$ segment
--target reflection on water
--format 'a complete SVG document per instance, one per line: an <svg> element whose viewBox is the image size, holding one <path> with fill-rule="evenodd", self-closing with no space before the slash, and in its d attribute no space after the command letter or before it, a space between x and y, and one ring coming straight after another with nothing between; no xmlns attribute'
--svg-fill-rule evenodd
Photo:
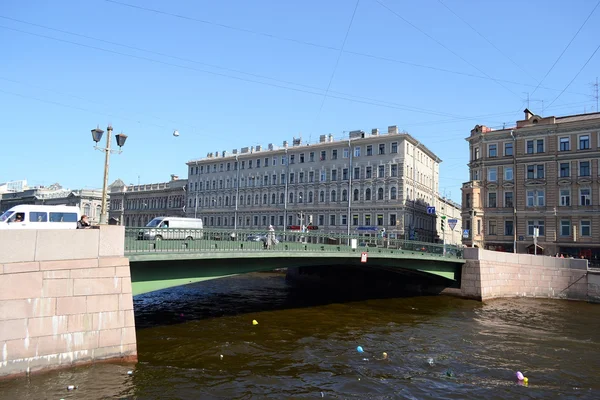
<svg viewBox="0 0 600 400"><path fill-rule="evenodd" d="M383 399L405 398L416 399L497 399L600 398L600 359L599 306L576 302L518 299L493 301L485 304L443 296L417 297L389 297L390 293L339 292L297 289L287 285L282 274L250 274L201 283L145 295L135 299L139 362L136 366L103 364L0 382L0 398L96 399L101 398L175 399L292 398ZM529 387L517 385L514 376L518 369L529 377ZM79 385L76 391L66 392L68 384ZM356 351L358 344L366 351L361 354ZM389 359L383 360L382 352L387 352ZM252 326L253 318L260 323Z"/></svg>

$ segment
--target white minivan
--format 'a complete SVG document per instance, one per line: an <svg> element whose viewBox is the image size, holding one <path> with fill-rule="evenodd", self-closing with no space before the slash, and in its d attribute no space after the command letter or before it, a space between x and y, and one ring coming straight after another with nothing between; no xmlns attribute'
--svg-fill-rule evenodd
<svg viewBox="0 0 600 400"><path fill-rule="evenodd" d="M13 207L7 211L0 215L0 229L77 229L77 222L80 218L80 209L75 206L51 205L19 205Z"/></svg>
<svg viewBox="0 0 600 400"><path fill-rule="evenodd" d="M156 217L149 222L146 226L138 232L138 240L149 240L184 239L186 240L203 239L203 223L202 219L177 217Z"/></svg>

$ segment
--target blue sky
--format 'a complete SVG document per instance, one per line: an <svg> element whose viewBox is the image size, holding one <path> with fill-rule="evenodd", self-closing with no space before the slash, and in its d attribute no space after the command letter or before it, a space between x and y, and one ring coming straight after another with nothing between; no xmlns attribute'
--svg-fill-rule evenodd
<svg viewBox="0 0 600 400"><path fill-rule="evenodd" d="M218 151L260 144L277 144L301 135L304 141L316 141L320 135L332 133L337 139L356 129L367 130L395 125L421 140L442 159L440 190L460 202L460 184L467 180L468 147L464 139L476 123L500 128L522 118L528 92L532 111L545 115L561 115L597 111L593 87L600 64L598 53L582 68L599 45L600 8L595 0L575 1L567 6L560 0L504 1L425 0L414 2L394 0L359 0L315 0L293 1L255 0L171 0L55 0L4 0L0 9L0 109L2 140L5 148L0 160L0 181L27 179L30 185L60 183L67 188L102 187L103 155L94 150L89 129L111 123L117 133L122 131L130 137L121 155L111 157L110 182L119 177L127 183L167 181L171 173L187 176L185 162ZM554 67L550 69L589 16L588 20ZM177 139L171 135L175 128L182 134Z"/></svg>

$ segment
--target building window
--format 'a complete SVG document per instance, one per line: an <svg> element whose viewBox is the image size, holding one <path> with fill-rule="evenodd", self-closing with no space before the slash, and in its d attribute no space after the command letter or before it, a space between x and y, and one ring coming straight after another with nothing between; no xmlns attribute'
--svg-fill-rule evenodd
<svg viewBox="0 0 600 400"><path fill-rule="evenodd" d="M465 204L466 208L471 208L471 196L470 194L466 194L465 197Z"/></svg>
<svg viewBox="0 0 600 400"><path fill-rule="evenodd" d="M304 176L305 176L304 172L300 172L299 175L299 183L304 183Z"/></svg>
<svg viewBox="0 0 600 400"><path fill-rule="evenodd" d="M311 190L308 194L308 201L309 203L313 203L313 193Z"/></svg>
<svg viewBox="0 0 600 400"><path fill-rule="evenodd" d="M505 143L504 144L504 155L507 156L513 156L513 143L511 142L507 142Z"/></svg>
<svg viewBox="0 0 600 400"><path fill-rule="evenodd" d="M392 164L391 167L391 177L398 177L398 165L396 164Z"/></svg>
<svg viewBox="0 0 600 400"><path fill-rule="evenodd" d="M491 193L488 193L488 207L492 208L496 208L497 206L497 193L493 192L489 192Z"/></svg>
<svg viewBox="0 0 600 400"><path fill-rule="evenodd" d="M544 206L545 204L545 192L542 188L542 190L528 190L527 193L527 206L529 207Z"/></svg>
<svg viewBox="0 0 600 400"><path fill-rule="evenodd" d="M323 203L325 200L325 195L324 191L320 191L319 196L319 202Z"/></svg>
<svg viewBox="0 0 600 400"><path fill-rule="evenodd" d="M331 181L337 181L337 169L333 169L332 171L331 169Z"/></svg>
<svg viewBox="0 0 600 400"><path fill-rule="evenodd" d="M385 144L379 144L378 150L378 154L380 155L384 155L385 153Z"/></svg>
<svg viewBox="0 0 600 400"><path fill-rule="evenodd" d="M326 151L321 151L320 154L320 161L325 161L326 159Z"/></svg>
<svg viewBox="0 0 600 400"><path fill-rule="evenodd" d="M305 154L303 153L302 152L299 156L299 163L304 163L305 161Z"/></svg>
<svg viewBox="0 0 600 400"><path fill-rule="evenodd" d="M513 167L504 167L504 180L507 181L512 181L513 179Z"/></svg>
<svg viewBox="0 0 600 400"><path fill-rule="evenodd" d="M397 219L396 214L390 214L389 217L389 226L396 226L397 224Z"/></svg>
<svg viewBox="0 0 600 400"><path fill-rule="evenodd" d="M371 166L367 166L366 169L366 173L365 178L370 179L368 178L372 178L372 168Z"/></svg>
<svg viewBox="0 0 600 400"><path fill-rule="evenodd" d="M360 157L361 153L361 148L360 146L356 146L354 149L354 157Z"/></svg>
<svg viewBox="0 0 600 400"><path fill-rule="evenodd" d="M256 162L256 168L260 168L261 166L261 159L257 159Z"/></svg>
<svg viewBox="0 0 600 400"><path fill-rule="evenodd" d="M497 180L497 168L495 167L493 168L488 168L488 181L492 182L496 182Z"/></svg>
<svg viewBox="0 0 600 400"><path fill-rule="evenodd" d="M378 200L384 200L384 190L383 188L379 188L378 191Z"/></svg>
<svg viewBox="0 0 600 400"><path fill-rule="evenodd" d="M370 226L371 224L371 215L369 214L365 214L364 217L365 226Z"/></svg>
<svg viewBox="0 0 600 400"><path fill-rule="evenodd" d="M570 177L570 163L566 162L568 163L560 163L560 177Z"/></svg>
<svg viewBox="0 0 600 400"><path fill-rule="evenodd" d="M397 198L397 191L396 187L391 187L390 192L390 199L392 200L396 200Z"/></svg>
<svg viewBox="0 0 600 400"><path fill-rule="evenodd" d="M321 171L320 174L320 180L321 182L325 182L326 180L326 171Z"/></svg>
<svg viewBox="0 0 600 400"><path fill-rule="evenodd" d="M571 226L571 224L569 220L561 220L560 223L560 236L570 236Z"/></svg>
<svg viewBox="0 0 600 400"><path fill-rule="evenodd" d="M543 153L544 151L544 140L542 139L538 139L536 142L536 153Z"/></svg>
<svg viewBox="0 0 600 400"><path fill-rule="evenodd" d="M294 177L295 179L295 175L294 173L290 173L289 179L289 183L292 184L293 184L295 180Z"/></svg>
<svg viewBox="0 0 600 400"><path fill-rule="evenodd" d="M353 201L358 201L359 199L359 191L358 189L354 189L353 194ZM370 190L369 193L370 195Z"/></svg>
<svg viewBox="0 0 600 400"><path fill-rule="evenodd" d="M579 149L581 150L590 149L590 139L589 135L582 135L580 136L579 137Z"/></svg>
<svg viewBox="0 0 600 400"><path fill-rule="evenodd" d="M570 206L570 189L560 189L560 206Z"/></svg>
<svg viewBox="0 0 600 400"><path fill-rule="evenodd" d="M295 154L291 154L289 159L289 163L291 164L295 164Z"/></svg>
<svg viewBox="0 0 600 400"><path fill-rule="evenodd" d="M318 225L323 226L324 224L324 215L318 215Z"/></svg>
<svg viewBox="0 0 600 400"><path fill-rule="evenodd" d="M348 200L348 192L345 188L342 192L342 198L341 200L345 202L349 201Z"/></svg>
<svg viewBox="0 0 600 400"><path fill-rule="evenodd" d="M379 165L378 168L378 178L384 178L385 176L385 166L383 165Z"/></svg>
<svg viewBox="0 0 600 400"><path fill-rule="evenodd" d="M513 192L504 192L504 207L511 208L513 208L514 207Z"/></svg>
<svg viewBox="0 0 600 400"><path fill-rule="evenodd" d="M587 220L583 220L581 221L580 222L580 235L583 237L591 237L591 221Z"/></svg>
<svg viewBox="0 0 600 400"><path fill-rule="evenodd" d="M543 220L540 220L536 221L527 221L528 232L528 236L533 236L534 232L534 228L537 227L539 236L545 236L545 224Z"/></svg>
<svg viewBox="0 0 600 400"><path fill-rule="evenodd" d="M398 153L398 143L396 142L392 142L391 145L391 153L395 154Z"/></svg>
<svg viewBox="0 0 600 400"><path fill-rule="evenodd" d="M298 195L298 203L303 203L303 192L300 192Z"/></svg>
<svg viewBox="0 0 600 400"><path fill-rule="evenodd" d="M359 218L358 214L354 214L352 217L352 225L354 226L358 226L359 222Z"/></svg>
<svg viewBox="0 0 600 400"><path fill-rule="evenodd" d="M309 162L314 162L315 154L314 152L310 152L309 155Z"/></svg>
<svg viewBox="0 0 600 400"><path fill-rule="evenodd" d="M348 180L348 169L346 168L345 167L342 171L342 180Z"/></svg>
<svg viewBox="0 0 600 400"><path fill-rule="evenodd" d="M252 169L253 167L253 160L248 160L248 169Z"/></svg>
<svg viewBox="0 0 600 400"><path fill-rule="evenodd" d="M581 188L580 191L580 204L578 205L584 206L588 206L592 204L591 195L591 189L589 188Z"/></svg>
<svg viewBox="0 0 600 400"><path fill-rule="evenodd" d="M368 187L365 191L365 201L370 201L371 199L371 189L369 188Z"/></svg>
<svg viewBox="0 0 600 400"><path fill-rule="evenodd" d="M497 235L497 222L493 220L490 220L488 224L488 235Z"/></svg>
<svg viewBox="0 0 600 400"><path fill-rule="evenodd" d="M513 222L512 220L508 221L505 221L504 228L504 235L508 236L512 236L514 235L514 231Z"/></svg>
<svg viewBox="0 0 600 400"><path fill-rule="evenodd" d="M559 140L559 151L570 151L570 138L568 137L561 137Z"/></svg>
<svg viewBox="0 0 600 400"><path fill-rule="evenodd" d="M497 144L492 144L488 145L488 156L491 157L497 157Z"/></svg>
<svg viewBox="0 0 600 400"><path fill-rule="evenodd" d="M579 176L589 176L591 175L590 170L590 162L588 161L580 161L579 164Z"/></svg>
<svg viewBox="0 0 600 400"><path fill-rule="evenodd" d="M348 158L349 156L349 150L348 148L344 148L343 151L343 158Z"/></svg>
<svg viewBox="0 0 600 400"><path fill-rule="evenodd" d="M343 225L347 225L347 215L343 214L342 216L341 214L341 224Z"/></svg>
<svg viewBox="0 0 600 400"><path fill-rule="evenodd" d="M336 191L334 190L331 191L331 197L330 195L331 201L332 202L336 202L337 200Z"/></svg>
<svg viewBox="0 0 600 400"><path fill-rule="evenodd" d="M532 140L528 140L526 143L526 153L529 154L533 154L534 152L534 141Z"/></svg>
<svg viewBox="0 0 600 400"><path fill-rule="evenodd" d="M538 164L536 165L528 165L527 168L527 179L543 179L545 175L544 172L544 165L542 164Z"/></svg>
<svg viewBox="0 0 600 400"><path fill-rule="evenodd" d="M336 224L336 215L334 214L332 214L328 217L330 217L329 225L331 226L335 226Z"/></svg>
<svg viewBox="0 0 600 400"><path fill-rule="evenodd" d="M355 167L354 170L353 179L357 179L356 180L360 179L360 167Z"/></svg>
<svg viewBox="0 0 600 400"><path fill-rule="evenodd" d="M337 160L338 154L338 153L337 149L333 149L332 152L332 160Z"/></svg>
<svg viewBox="0 0 600 400"><path fill-rule="evenodd" d="M474 147L473 150L473 160L478 160L480 157L480 152L479 147Z"/></svg>

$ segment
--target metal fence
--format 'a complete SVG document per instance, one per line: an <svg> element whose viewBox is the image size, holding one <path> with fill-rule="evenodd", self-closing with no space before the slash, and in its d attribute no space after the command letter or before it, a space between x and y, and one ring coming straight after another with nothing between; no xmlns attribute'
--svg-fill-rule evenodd
<svg viewBox="0 0 600 400"><path fill-rule="evenodd" d="M131 254L164 252L179 253L235 252L281 251L286 252L345 252L349 253L364 252L390 253L413 252L419 254L462 259L462 247L457 246L382 237L370 237L364 236L292 231L282 232L278 231L270 233L263 231L249 230L193 229L150 228L125 228L125 254Z"/></svg>

